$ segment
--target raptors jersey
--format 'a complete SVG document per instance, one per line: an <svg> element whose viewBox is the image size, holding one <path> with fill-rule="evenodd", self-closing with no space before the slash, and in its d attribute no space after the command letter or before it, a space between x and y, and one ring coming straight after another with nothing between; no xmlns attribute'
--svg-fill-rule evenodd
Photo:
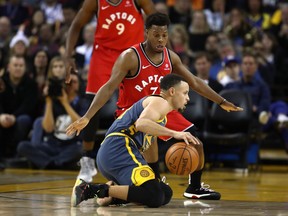
<svg viewBox="0 0 288 216"><path fill-rule="evenodd" d="M136 52L139 60L139 64L137 73L132 77L125 77L121 83L119 87L119 96L117 104L118 108L119 108L116 112L116 116L118 116L135 103L135 102L148 95L160 93L160 82L163 77L164 76L172 72L172 65L168 50L167 48L164 48L162 55L162 62L157 65L152 62L146 54L142 43L135 45L131 48ZM166 127L173 130L180 131L184 131L194 125L184 118L182 114L174 110L167 115L167 122ZM164 140L170 139L172 137L158 137Z"/></svg>
<svg viewBox="0 0 288 216"><path fill-rule="evenodd" d="M98 43L101 46L122 51L126 49L134 44L142 42L144 39L144 21L140 10L136 6L134 0L121 0L116 4L111 3L107 0L98 0L97 28L95 34L94 43L96 47Z"/></svg>
<svg viewBox="0 0 288 216"><path fill-rule="evenodd" d="M130 107L134 103L145 96L153 94L160 94L160 82L163 77L164 76L172 72L172 66L171 62L167 48L164 48L162 56L162 62L157 65L152 62L146 54L143 47L142 43L135 45L131 48L136 52L139 60L139 65L137 73L132 77L125 77L121 83L119 87L119 96L118 100L117 105L120 109L126 109Z"/></svg>

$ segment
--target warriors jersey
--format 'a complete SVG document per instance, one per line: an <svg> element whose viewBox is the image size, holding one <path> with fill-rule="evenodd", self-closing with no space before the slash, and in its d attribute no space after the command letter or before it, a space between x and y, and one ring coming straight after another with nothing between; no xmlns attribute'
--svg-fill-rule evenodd
<svg viewBox="0 0 288 216"><path fill-rule="evenodd" d="M162 55L162 62L157 65L152 62L146 54L143 46L141 42L140 44L134 45L132 48L137 55L139 62L138 66L138 70L134 76L130 77L125 77L121 83L119 87L119 96L118 100L117 105L120 109L126 109L130 107L134 103L145 96L153 94L160 94L160 82L163 77L164 76L172 72L172 66L169 54L167 48L164 48Z"/></svg>
<svg viewBox="0 0 288 216"><path fill-rule="evenodd" d="M122 51L126 49L134 44L138 43L144 40L144 21L142 16L141 11L136 5L135 0L121 0L115 4L106 0L98 0L97 25L94 40L95 47L98 43L101 46Z"/></svg>
<svg viewBox="0 0 288 216"><path fill-rule="evenodd" d="M144 108L143 107L143 100L147 99L145 97L136 102L132 107L131 107L124 112L124 113L117 118L108 130L106 134L107 136L120 135L127 136L133 140L137 146L141 151L144 151L148 149L152 142L153 136L136 130L135 125L136 120L138 119ZM159 124L163 126L166 124L166 117L156 122ZM159 97L161 97L158 95L154 95Z"/></svg>

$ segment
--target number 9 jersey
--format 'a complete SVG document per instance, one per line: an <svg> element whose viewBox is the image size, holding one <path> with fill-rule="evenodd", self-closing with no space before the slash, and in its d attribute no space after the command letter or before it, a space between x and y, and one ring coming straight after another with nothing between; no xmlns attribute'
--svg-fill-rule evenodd
<svg viewBox="0 0 288 216"><path fill-rule="evenodd" d="M123 51L131 46L144 40L144 22L140 8L138 8L134 0L120 0L117 4L113 4L113 3L106 0L98 0L97 26L94 41L104 47Z"/></svg>
<svg viewBox="0 0 288 216"><path fill-rule="evenodd" d="M135 4L134 0L120 0L116 5L106 0L98 0L97 23L94 39L94 46L89 68L88 76L88 80L86 88L86 94L94 94L110 79L112 68L117 58L123 51L137 43L144 41L144 20L140 9Z"/></svg>

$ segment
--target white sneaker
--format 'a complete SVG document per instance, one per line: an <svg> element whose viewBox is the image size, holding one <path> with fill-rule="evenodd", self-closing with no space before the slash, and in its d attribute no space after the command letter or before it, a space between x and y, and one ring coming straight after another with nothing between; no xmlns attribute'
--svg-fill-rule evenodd
<svg viewBox="0 0 288 216"><path fill-rule="evenodd" d="M93 180L93 175L94 177L97 173L97 170L95 166L95 160L91 158L87 157L82 157L80 160L80 165L81 167L80 172L77 178L80 179L84 180L86 182L91 183Z"/></svg>

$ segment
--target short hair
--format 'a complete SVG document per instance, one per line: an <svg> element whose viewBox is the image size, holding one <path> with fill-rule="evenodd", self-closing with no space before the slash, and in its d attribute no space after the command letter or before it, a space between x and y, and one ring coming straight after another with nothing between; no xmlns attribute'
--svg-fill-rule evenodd
<svg viewBox="0 0 288 216"><path fill-rule="evenodd" d="M169 74L165 76L161 79L160 86L161 90L165 90L165 91L172 87L176 86L176 85L180 84L181 81L186 82L187 82L184 78L178 75L174 74Z"/></svg>
<svg viewBox="0 0 288 216"><path fill-rule="evenodd" d="M158 13L154 13L150 15L146 18L146 24L145 22L146 29L149 29L153 26L151 25L162 26L166 26L168 27L170 23L170 20L167 14L165 14L157 12Z"/></svg>

